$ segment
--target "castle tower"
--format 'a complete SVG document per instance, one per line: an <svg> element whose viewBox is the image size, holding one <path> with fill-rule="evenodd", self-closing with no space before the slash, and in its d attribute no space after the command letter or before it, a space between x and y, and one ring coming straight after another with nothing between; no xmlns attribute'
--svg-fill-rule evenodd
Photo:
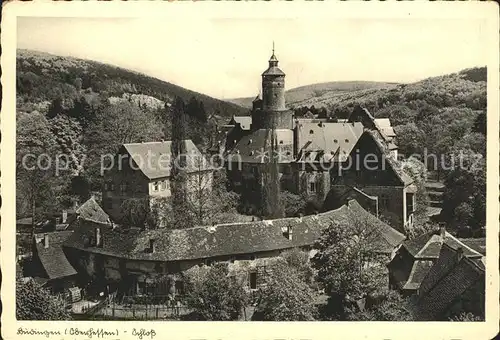
<svg viewBox="0 0 500 340"><path fill-rule="evenodd" d="M286 110L285 103L285 74L278 66L278 60L275 55L273 45L273 50L272 55L269 60L269 66L267 70L262 73L263 110L271 110L275 111L280 110Z"/></svg>
<svg viewBox="0 0 500 340"><path fill-rule="evenodd" d="M285 95L285 74L278 66L278 60L274 52L274 42L273 47L272 54L268 62L269 64L267 70L262 73L262 101L254 104L252 116L253 118L252 123L255 129L260 129L262 128L267 129L273 128L282 129L292 129L292 111L286 108Z"/></svg>

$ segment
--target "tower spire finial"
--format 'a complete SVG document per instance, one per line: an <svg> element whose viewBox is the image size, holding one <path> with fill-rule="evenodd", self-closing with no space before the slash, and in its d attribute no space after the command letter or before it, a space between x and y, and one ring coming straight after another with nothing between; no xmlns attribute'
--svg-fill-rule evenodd
<svg viewBox="0 0 500 340"><path fill-rule="evenodd" d="M275 44L273 39L272 52L273 56L274 55L275 49Z"/></svg>

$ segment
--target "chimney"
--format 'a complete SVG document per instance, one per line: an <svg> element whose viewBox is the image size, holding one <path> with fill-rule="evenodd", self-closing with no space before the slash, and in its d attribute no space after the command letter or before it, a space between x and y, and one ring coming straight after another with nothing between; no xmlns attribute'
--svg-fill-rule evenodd
<svg viewBox="0 0 500 340"><path fill-rule="evenodd" d="M63 210L62 213L62 221L60 222L65 223L66 223L68 215L68 214L67 210Z"/></svg>
<svg viewBox="0 0 500 340"><path fill-rule="evenodd" d="M439 234L442 240L444 240L446 233L445 223L440 223L439 226Z"/></svg>
<svg viewBox="0 0 500 340"><path fill-rule="evenodd" d="M292 240L292 235L293 231L292 226L288 226L287 229L288 239L291 240Z"/></svg>
<svg viewBox="0 0 500 340"><path fill-rule="evenodd" d="M47 248L45 249L49 248L49 236L46 232L44 235L43 243L44 241L44 248Z"/></svg>
<svg viewBox="0 0 500 340"><path fill-rule="evenodd" d="M150 239L149 242L149 249L151 253L154 253L155 251L155 241L154 239Z"/></svg>
<svg viewBox="0 0 500 340"><path fill-rule="evenodd" d="M462 247L458 247L456 250L456 254L457 264L463 257L463 249Z"/></svg>
<svg viewBox="0 0 500 340"><path fill-rule="evenodd" d="M95 228L95 246L97 247L101 247L102 245L101 233L101 229L99 228Z"/></svg>

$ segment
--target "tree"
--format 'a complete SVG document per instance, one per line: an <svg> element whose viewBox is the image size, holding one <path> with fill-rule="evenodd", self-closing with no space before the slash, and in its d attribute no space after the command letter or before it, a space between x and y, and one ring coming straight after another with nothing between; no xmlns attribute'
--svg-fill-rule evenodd
<svg viewBox="0 0 500 340"><path fill-rule="evenodd" d="M417 125L413 123L406 123L408 124L395 126L394 129L397 136L397 140L400 154L406 156L404 157L409 157L414 154L418 155L422 155L422 147L424 143L425 135L423 131L417 127Z"/></svg>
<svg viewBox="0 0 500 340"><path fill-rule="evenodd" d="M197 277L192 274L188 278L186 284L186 295L185 300L187 304L197 315L201 320L216 321L220 321L237 320L241 315L243 309L248 302L248 295L245 290L243 282L234 277L230 277L228 269L226 264L214 264L206 273L202 273Z"/></svg>
<svg viewBox="0 0 500 340"><path fill-rule="evenodd" d="M413 321L414 317L411 311L410 303L408 299L404 299L397 291L387 290L376 299L372 299L367 301L363 310L359 310L358 308L353 308L349 309L347 319L351 321Z"/></svg>
<svg viewBox="0 0 500 340"><path fill-rule="evenodd" d="M279 154L277 143L276 129L274 127L267 130L264 143L265 150L263 150L265 154L261 181L262 195L262 216L272 219L284 217L284 212L283 207L280 201L280 187L278 162ZM272 126L274 126L274 122L271 122Z"/></svg>
<svg viewBox="0 0 500 340"><path fill-rule="evenodd" d="M221 170L213 171L210 167L206 170L208 165L205 159L196 156L194 160L198 171L189 175L189 193L187 196L187 203L190 214L194 217L195 223L199 225L206 225L224 222L226 218L237 213L236 210L239 200L239 195L233 192L227 192L227 182L225 170ZM226 222L233 222L231 219Z"/></svg>
<svg viewBox="0 0 500 340"><path fill-rule="evenodd" d="M449 321L463 321L467 322L476 321L484 321L484 317L475 315L475 314L468 312L463 312L461 313L453 316L449 318Z"/></svg>
<svg viewBox="0 0 500 340"><path fill-rule="evenodd" d="M295 269L298 273L301 279L309 285L315 285L314 278L315 273L311 265L309 257L309 253L296 248L282 252L281 256L289 266Z"/></svg>
<svg viewBox="0 0 500 340"><path fill-rule="evenodd" d="M121 101L114 105L108 104L103 104L96 109L96 117L90 123L84 134L84 143L88 151L88 156L86 160L85 172L91 183L93 188L98 189L101 185L101 178L100 173L102 164L101 163L103 155L114 155L118 149L120 145L127 143L134 143L146 141L156 141L160 139L162 135L161 127L157 123L153 112L142 110L135 105L126 101Z"/></svg>
<svg viewBox="0 0 500 340"><path fill-rule="evenodd" d="M74 119L64 115L58 115L50 120L50 129L61 151L64 156L61 160L67 161L67 167L71 175L78 175L83 169L84 156L86 152L86 148L83 144L83 130L80 124Z"/></svg>
<svg viewBox="0 0 500 340"><path fill-rule="evenodd" d="M19 320L71 320L70 314L66 311L63 297L51 295L50 292L42 288L39 284L32 280L24 282L19 276L16 281L16 318Z"/></svg>
<svg viewBox="0 0 500 340"><path fill-rule="evenodd" d="M298 270L284 262L278 262L272 266L271 271L265 279L265 287L259 291L259 298L257 307L257 311L258 318L267 321L310 321L315 319L317 294L303 279L302 275Z"/></svg>
<svg viewBox="0 0 500 340"><path fill-rule="evenodd" d="M473 128L473 132L476 132L486 135L486 130L487 126L486 121L486 113L485 111L481 111L477 116L474 122Z"/></svg>
<svg viewBox="0 0 500 340"><path fill-rule="evenodd" d="M141 228L145 228L150 217L151 212L150 207L150 198L151 197L147 196L142 198L130 198L123 201L120 208L122 212L122 218L120 222L126 226L136 227Z"/></svg>
<svg viewBox="0 0 500 340"><path fill-rule="evenodd" d="M350 227L334 222L324 230L314 247L318 251L312 259L312 266L317 272L317 279L329 297L329 305L326 310L327 316L336 319L345 320L349 309L356 301L375 295L382 289L388 286L386 270L384 266L384 258L376 253L376 247L373 243L373 231L367 229L362 220L356 216L351 215L351 223Z"/></svg>
<svg viewBox="0 0 500 340"><path fill-rule="evenodd" d="M189 162L186 146L186 122L185 105L180 97L176 97L173 106L171 156L171 179L172 207L173 215L180 218L177 224L180 228L187 228L193 226L192 216L185 213L189 211L188 202L188 192L187 188L188 182L188 176L186 170Z"/></svg>
<svg viewBox="0 0 500 340"><path fill-rule="evenodd" d="M401 162L402 170L412 178L417 189L415 194L416 196L416 209L414 213L414 225L413 229L407 231L410 238L415 237L427 231L427 227L426 223L428 219L427 213L427 209L429 205L429 199L426 187L427 170L424 164L416 158L412 157Z"/></svg>
<svg viewBox="0 0 500 340"><path fill-rule="evenodd" d="M280 200L284 210L284 215L287 217L296 217L300 215L305 213L307 202L302 196L292 193L288 191L282 191L281 193Z"/></svg>
<svg viewBox="0 0 500 340"><path fill-rule="evenodd" d="M461 150L453 154L454 165L452 169L447 175L445 181L445 190L443 196L443 207L441 215L451 228L457 231L464 229L466 235L459 235L462 237L470 237L474 235L480 236L484 231L483 229L486 221L486 161L481 154L476 153L471 150Z"/></svg>
<svg viewBox="0 0 500 340"><path fill-rule="evenodd" d="M16 133L17 137L16 160L16 210L18 217L32 216L32 233L34 233L35 223L41 219L51 217L57 208L57 193L61 190L62 178L57 176L55 170L56 166L55 161L60 152L57 143L50 130L49 122L43 115L37 112L32 112L31 114L23 113L19 113L17 117Z"/></svg>

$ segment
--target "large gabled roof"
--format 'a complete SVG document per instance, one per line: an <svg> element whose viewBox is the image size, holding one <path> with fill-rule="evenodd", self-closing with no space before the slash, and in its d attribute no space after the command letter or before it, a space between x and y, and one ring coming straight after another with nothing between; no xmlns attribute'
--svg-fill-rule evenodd
<svg viewBox="0 0 500 340"><path fill-rule="evenodd" d="M93 196L84 203L75 211L78 217L88 220L104 223L109 223L109 217L95 200Z"/></svg>
<svg viewBox="0 0 500 340"><path fill-rule="evenodd" d="M41 264L47 275L47 278L51 280L71 276L77 274L76 270L74 268L69 262L64 253L61 245L69 238L73 231L58 231L47 233L35 234L35 240L37 253L40 260ZM48 238L48 248L45 248L44 241L44 237L46 234Z"/></svg>
<svg viewBox="0 0 500 340"><path fill-rule="evenodd" d="M244 163L266 163L270 161L272 134L271 136L272 130L264 129L259 129L248 135L242 137L238 142L231 150L227 158L229 162L236 162L240 161ZM293 131L288 129L274 129L275 134L276 152L275 156L279 163L288 163L293 161Z"/></svg>
<svg viewBox="0 0 500 340"><path fill-rule="evenodd" d="M65 246L93 253L98 253L135 260L158 261L175 261L199 259L290 249L295 247L312 246L320 236L323 230L333 223L337 223L347 228L351 227L353 218L363 218L368 228L373 231L371 234L374 251L386 254L390 252L403 241L404 236L381 221L365 210L355 201L352 201L338 209L319 214L306 216L299 218L286 218L273 220L225 224L184 229L161 229L144 231L132 229L128 230L118 229L108 225L81 220L79 226L66 242ZM87 242L94 234L96 228L101 228L102 247L96 247ZM293 235L291 240L284 236L282 231L291 226ZM150 240L154 240L155 252L148 252Z"/></svg>
<svg viewBox="0 0 500 340"><path fill-rule="evenodd" d="M476 285L480 280L484 280L485 271L482 262L462 255L459 250L444 244L441 250L437 261L425 277L420 286L419 294L413 306L416 317L420 320L436 320L443 316L451 304L470 288ZM475 293L484 294L484 286L478 286L479 290Z"/></svg>
<svg viewBox="0 0 500 340"><path fill-rule="evenodd" d="M372 139L377 145L382 155L393 170L396 175L401 182L405 187L413 184L413 180L403 169L400 162L394 159L393 157L389 156L390 152L389 146L384 142L382 136L380 132L376 130L365 130L364 135L360 139L364 137L365 135Z"/></svg>
<svg viewBox="0 0 500 340"><path fill-rule="evenodd" d="M304 121L298 120L296 126L298 152L299 156L297 161L300 162L320 161L316 159L319 153L322 161L329 162L341 162L346 160L359 139L363 132L363 126L361 122L347 123L328 122L320 121L316 122L310 121Z"/></svg>
<svg viewBox="0 0 500 340"><path fill-rule="evenodd" d="M172 145L172 141L164 141L160 142L150 142L123 144L121 153L125 152L128 153L138 168L147 178L151 180L170 176L172 153L171 149ZM191 140L185 140L186 161L186 165L185 169L188 173L202 171L211 169L207 161L195 145Z"/></svg>

